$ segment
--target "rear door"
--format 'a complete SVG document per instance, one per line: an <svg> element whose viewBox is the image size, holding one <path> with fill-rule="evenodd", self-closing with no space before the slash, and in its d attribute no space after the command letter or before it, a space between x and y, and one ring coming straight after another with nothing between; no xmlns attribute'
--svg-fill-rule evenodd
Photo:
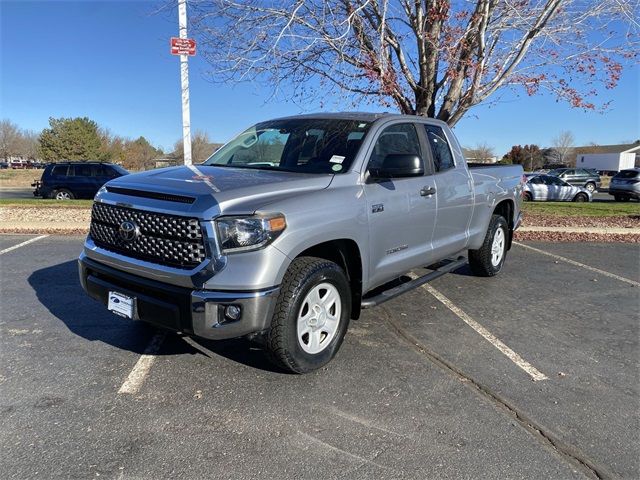
<svg viewBox="0 0 640 480"><path fill-rule="evenodd" d="M433 176L427 173L425 176L367 181L363 187L367 203L369 226L369 246L370 286L377 286L398 276L417 266L432 263L431 240L435 224L436 206L436 195L424 195L424 187L434 187ZM417 154L424 160L424 153L417 130L417 126L412 123L394 123L380 132L369 155L368 168L380 167L387 154ZM424 170L428 173L428 164Z"/></svg>
<svg viewBox="0 0 640 480"><path fill-rule="evenodd" d="M529 187L531 191L532 198L535 200L542 201L547 199L548 195L548 186L546 180L547 176L538 176L531 178L528 182Z"/></svg>
<svg viewBox="0 0 640 480"><path fill-rule="evenodd" d="M468 230L474 206L472 179L466 165L462 161L456 164L449 140L440 125L422 124L434 166L434 176L438 209L433 239L434 256L439 260L464 249L468 242Z"/></svg>
<svg viewBox="0 0 640 480"><path fill-rule="evenodd" d="M563 171L559 176L559 178L570 184L580 184L581 180L576 176L576 170L574 169L570 169Z"/></svg>
<svg viewBox="0 0 640 480"><path fill-rule="evenodd" d="M92 165L84 163L76 163L69 166L69 177L68 175L70 189L76 197L83 198L92 197L94 194L95 183L92 170Z"/></svg>

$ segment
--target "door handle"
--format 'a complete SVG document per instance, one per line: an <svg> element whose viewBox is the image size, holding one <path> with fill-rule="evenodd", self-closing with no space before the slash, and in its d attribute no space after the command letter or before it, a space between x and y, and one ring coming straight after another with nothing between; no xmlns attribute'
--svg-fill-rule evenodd
<svg viewBox="0 0 640 480"><path fill-rule="evenodd" d="M420 191L420 195L423 196L430 196L436 193L436 189L434 187L430 187L424 186Z"/></svg>

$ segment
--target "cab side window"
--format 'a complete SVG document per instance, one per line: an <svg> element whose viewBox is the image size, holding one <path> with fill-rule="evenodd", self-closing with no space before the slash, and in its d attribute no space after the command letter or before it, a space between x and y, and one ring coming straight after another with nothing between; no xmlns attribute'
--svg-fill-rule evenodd
<svg viewBox="0 0 640 480"><path fill-rule="evenodd" d="M370 158L369 164L369 168L381 168L384 160L388 154L409 154L421 156L420 144L415 126L410 123L392 125L382 131L377 140Z"/></svg>
<svg viewBox="0 0 640 480"><path fill-rule="evenodd" d="M433 125L424 124L425 129L429 145L432 153L436 172L444 171L455 167L455 165L449 144L441 127Z"/></svg>

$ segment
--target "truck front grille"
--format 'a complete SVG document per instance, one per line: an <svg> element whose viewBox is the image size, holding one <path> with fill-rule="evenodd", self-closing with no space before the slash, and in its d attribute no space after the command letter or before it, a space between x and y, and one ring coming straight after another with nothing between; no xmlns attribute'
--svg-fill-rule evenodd
<svg viewBox="0 0 640 480"><path fill-rule="evenodd" d="M147 261L180 268L192 268L200 264L206 257L204 238L198 219L152 212L100 203L94 203L92 210L92 217L90 229L90 236L98 247L135 258Z"/></svg>

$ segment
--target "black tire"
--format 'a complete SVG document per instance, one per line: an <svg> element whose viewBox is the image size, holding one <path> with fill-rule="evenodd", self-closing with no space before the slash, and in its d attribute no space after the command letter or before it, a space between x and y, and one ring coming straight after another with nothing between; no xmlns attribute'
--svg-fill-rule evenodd
<svg viewBox="0 0 640 480"><path fill-rule="evenodd" d="M282 282L270 329L266 337L266 346L268 355L271 361L283 369L297 373L306 373L322 367L334 357L341 345L348 327L351 314L351 292L348 280L343 270L336 264L330 261L314 257L299 257L292 262ZM328 283L335 287L340 297L341 312L337 329L332 339L322 351L314 354L306 353L300 344L297 333L298 314L308 293L320 283Z"/></svg>
<svg viewBox="0 0 640 480"><path fill-rule="evenodd" d="M614 195L614 199L616 202L620 202L623 201L622 196L617 194Z"/></svg>
<svg viewBox="0 0 640 480"><path fill-rule="evenodd" d="M574 198L573 201L576 202L588 202L588 197L586 194L582 193L578 193Z"/></svg>
<svg viewBox="0 0 640 480"><path fill-rule="evenodd" d="M505 261L507 250L507 241L509 233L508 223L503 216L493 214L483 243L479 249L475 250L469 250L468 255L469 264L472 271L476 276L489 277L494 276L500 272ZM504 241L502 255L497 265L494 265L492 261L492 249L494 237L499 229L503 229Z"/></svg>
<svg viewBox="0 0 640 480"><path fill-rule="evenodd" d="M57 189L52 192L51 197L52 199L63 200L70 200L75 198L72 192L67 189L61 188L62 189Z"/></svg>
<svg viewBox="0 0 640 480"><path fill-rule="evenodd" d="M595 183L591 182L589 182L585 184L585 188L591 192L592 193L596 191L596 187Z"/></svg>
<svg viewBox="0 0 640 480"><path fill-rule="evenodd" d="M533 200L532 196L530 192L525 192L523 198L523 200L528 202L533 201Z"/></svg>

